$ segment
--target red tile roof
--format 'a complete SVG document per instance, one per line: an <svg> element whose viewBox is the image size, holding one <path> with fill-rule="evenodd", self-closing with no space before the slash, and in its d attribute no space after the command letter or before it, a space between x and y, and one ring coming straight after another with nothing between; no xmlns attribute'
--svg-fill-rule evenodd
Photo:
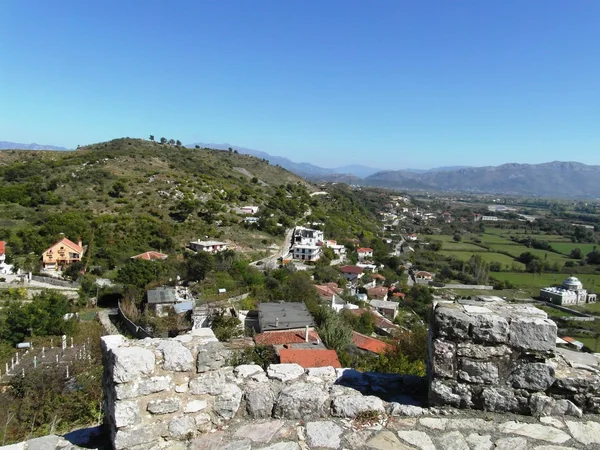
<svg viewBox="0 0 600 450"><path fill-rule="evenodd" d="M378 287L371 288L367 290L368 296L369 298L382 299L386 298L388 292L388 288L382 286L378 286Z"/></svg>
<svg viewBox="0 0 600 450"><path fill-rule="evenodd" d="M371 273L370 276L371 278L376 279L383 281L387 280L386 279L385 277L379 274L375 273Z"/></svg>
<svg viewBox="0 0 600 450"><path fill-rule="evenodd" d="M358 248L357 251L358 253L362 253L373 252L373 249L369 248Z"/></svg>
<svg viewBox="0 0 600 450"><path fill-rule="evenodd" d="M352 266L348 265L350 266L345 266L341 267L342 274L343 273L361 274L364 272L363 268L356 266Z"/></svg>
<svg viewBox="0 0 600 450"><path fill-rule="evenodd" d="M425 271L419 271L415 273L415 277L422 277L427 278L431 278L434 276L430 273Z"/></svg>
<svg viewBox="0 0 600 450"><path fill-rule="evenodd" d="M338 295L344 291L340 288L327 285L316 285L313 287L315 287L321 297L331 297L335 294L336 295Z"/></svg>
<svg viewBox="0 0 600 450"><path fill-rule="evenodd" d="M0 255L6 254L5 253L5 241L0 241Z"/></svg>
<svg viewBox="0 0 600 450"><path fill-rule="evenodd" d="M269 331L258 334L254 337L256 344L263 345L279 345L299 343L305 343L305 329L292 329L294 330L276 331ZM309 328L309 342L314 342L321 341L320 337L314 329Z"/></svg>
<svg viewBox="0 0 600 450"><path fill-rule="evenodd" d="M352 341L356 347L365 350L373 352L373 353L382 354L389 350L393 348L391 345L379 340L353 331L352 334Z"/></svg>
<svg viewBox="0 0 600 450"><path fill-rule="evenodd" d="M153 251L149 251L138 255L132 256L131 259L140 259L152 261L155 260L162 260L167 259L168 255L160 253L160 252Z"/></svg>
<svg viewBox="0 0 600 450"><path fill-rule="evenodd" d="M280 363L294 363L298 364L304 368L323 367L331 366L335 368L341 368L341 365L339 361L335 350L319 349L284 349L279 350Z"/></svg>
<svg viewBox="0 0 600 450"><path fill-rule="evenodd" d="M356 309L348 310L353 314L360 317L363 313L369 313L373 319L375 327L383 329L394 328L399 328L394 323L378 313L362 308L358 308L360 309Z"/></svg>
<svg viewBox="0 0 600 450"><path fill-rule="evenodd" d="M80 253L84 252L83 251L83 247L75 243L67 238L63 238L60 242L61 242L76 250Z"/></svg>
<svg viewBox="0 0 600 450"><path fill-rule="evenodd" d="M394 292L393 295L395 297L404 298L405 296L405 294L401 292Z"/></svg>

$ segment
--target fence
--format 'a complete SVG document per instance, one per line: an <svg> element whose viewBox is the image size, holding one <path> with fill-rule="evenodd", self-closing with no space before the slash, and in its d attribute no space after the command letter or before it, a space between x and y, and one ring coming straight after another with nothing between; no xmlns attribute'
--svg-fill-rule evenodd
<svg viewBox="0 0 600 450"><path fill-rule="evenodd" d="M151 338L154 337L149 333L142 327L138 326L125 315L121 308L120 301L118 304L118 316L120 321L130 334L138 339Z"/></svg>

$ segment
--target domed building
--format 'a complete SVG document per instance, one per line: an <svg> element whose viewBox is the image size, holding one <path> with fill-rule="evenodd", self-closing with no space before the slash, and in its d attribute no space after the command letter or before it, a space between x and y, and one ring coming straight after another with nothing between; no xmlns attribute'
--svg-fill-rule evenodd
<svg viewBox="0 0 600 450"><path fill-rule="evenodd" d="M560 287L552 287L542 288L540 291L540 297L544 300L559 305L576 305L588 303L595 303L597 298L596 294L588 294L587 290L584 289L582 282L577 278L572 276L565 279Z"/></svg>

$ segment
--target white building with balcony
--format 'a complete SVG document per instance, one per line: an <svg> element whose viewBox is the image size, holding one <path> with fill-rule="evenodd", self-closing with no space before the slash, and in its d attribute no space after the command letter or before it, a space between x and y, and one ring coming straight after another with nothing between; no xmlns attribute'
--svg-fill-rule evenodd
<svg viewBox="0 0 600 450"><path fill-rule="evenodd" d="M583 289L583 285L579 279L575 277L569 277L563 281L562 287L549 287L540 289L540 298L549 302L559 305L578 305L588 303L595 303L597 299L597 295L595 294L588 293L586 289Z"/></svg>

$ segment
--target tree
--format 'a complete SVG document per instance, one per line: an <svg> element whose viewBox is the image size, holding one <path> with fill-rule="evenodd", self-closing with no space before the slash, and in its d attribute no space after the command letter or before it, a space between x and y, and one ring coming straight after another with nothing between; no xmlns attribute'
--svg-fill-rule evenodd
<svg viewBox="0 0 600 450"><path fill-rule="evenodd" d="M460 233L455 233L453 237L453 240L456 242L460 242L462 239L462 237Z"/></svg>
<svg viewBox="0 0 600 450"><path fill-rule="evenodd" d="M592 252L588 253L587 258L588 265L589 264L600 264L600 251L596 249L595 245L594 248Z"/></svg>
<svg viewBox="0 0 600 450"><path fill-rule="evenodd" d="M530 252L524 252L516 259L526 265L530 263L532 261L536 259L540 259L537 256Z"/></svg>
<svg viewBox="0 0 600 450"><path fill-rule="evenodd" d="M167 143L167 139L165 137L161 137L160 139L160 143L162 144L166 144Z"/></svg>
<svg viewBox="0 0 600 450"><path fill-rule="evenodd" d="M131 285L141 288L145 288L149 283L158 279L162 271L162 265L160 262L144 260L140 259L129 259L124 265L120 267L117 273L117 281L118 281L124 284Z"/></svg>
<svg viewBox="0 0 600 450"><path fill-rule="evenodd" d="M155 139L154 135L150 135L149 138L150 141L154 141Z"/></svg>
<svg viewBox="0 0 600 450"><path fill-rule="evenodd" d="M569 257L573 259L581 259L583 258L583 254L580 248L575 248L571 250Z"/></svg>
<svg viewBox="0 0 600 450"><path fill-rule="evenodd" d="M179 140L176 141L176 146L179 147L183 146L182 145L182 142Z"/></svg>
<svg viewBox="0 0 600 450"><path fill-rule="evenodd" d="M209 254L202 251L187 257L185 265L186 273L186 278L189 280L200 281L204 280L207 273L214 269L214 262L213 257Z"/></svg>
<svg viewBox="0 0 600 450"><path fill-rule="evenodd" d="M199 149L201 147L199 145L195 145L195 149Z"/></svg>
<svg viewBox="0 0 600 450"><path fill-rule="evenodd" d="M172 146L175 145L175 140L173 139L169 139L168 144Z"/></svg>
<svg viewBox="0 0 600 450"><path fill-rule="evenodd" d="M352 328L345 322L341 318L338 314L329 308L322 308L318 318L320 324L318 332L326 346L337 351L341 351L345 349L350 345L352 336Z"/></svg>
<svg viewBox="0 0 600 450"><path fill-rule="evenodd" d="M113 184L112 189L109 193L110 196L113 197L117 198L121 198L126 191L126 186L122 181L118 181Z"/></svg>

